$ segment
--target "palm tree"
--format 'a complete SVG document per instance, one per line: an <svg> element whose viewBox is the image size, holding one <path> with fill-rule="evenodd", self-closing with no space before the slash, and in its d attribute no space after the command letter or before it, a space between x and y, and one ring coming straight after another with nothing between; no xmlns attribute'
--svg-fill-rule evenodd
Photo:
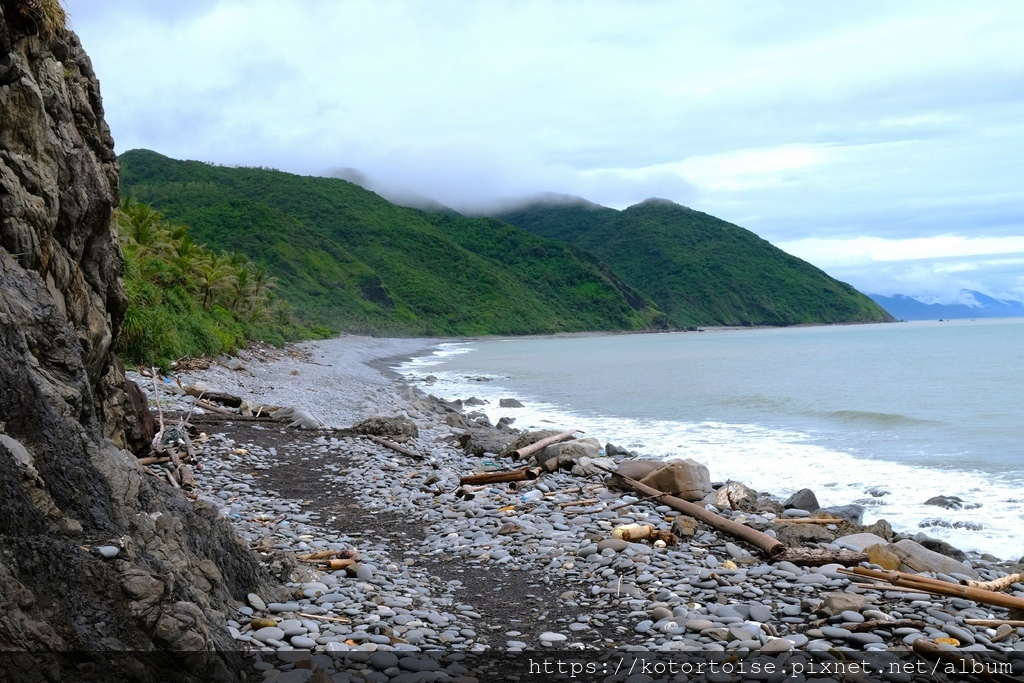
<svg viewBox="0 0 1024 683"><path fill-rule="evenodd" d="M277 285L277 278L270 276L266 266L260 265L254 265L252 269L253 296L251 302L251 306L247 318L251 322L260 307L265 308L270 299L271 292Z"/></svg>
<svg viewBox="0 0 1024 683"><path fill-rule="evenodd" d="M202 305L205 310L209 310L217 293L231 284L234 274L230 264L230 258L222 253L221 255L212 255L209 260L202 264L199 269L200 278L199 286L202 297Z"/></svg>
<svg viewBox="0 0 1024 683"><path fill-rule="evenodd" d="M118 210L114 215L120 241L125 245L135 246L139 254L158 253L166 249L169 243L169 231L166 227L162 214L149 205L126 197L122 201Z"/></svg>

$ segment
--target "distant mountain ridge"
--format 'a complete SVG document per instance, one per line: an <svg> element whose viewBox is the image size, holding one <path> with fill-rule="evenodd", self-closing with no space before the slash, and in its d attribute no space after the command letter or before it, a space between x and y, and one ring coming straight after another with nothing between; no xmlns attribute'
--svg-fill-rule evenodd
<svg viewBox="0 0 1024 683"><path fill-rule="evenodd" d="M561 194L495 217L469 217L446 208L427 210L401 207L351 182L335 178L302 176L259 168L234 168L193 161L178 161L148 150L133 150L120 155L123 194L152 205L173 221L190 227L194 240L213 250L242 253L278 278L278 293L308 322L343 331L427 336L544 334L553 332L639 330L725 325L780 325L891 321L883 309L856 290L739 227L665 200L650 200L620 211ZM359 179L350 168L338 172Z"/></svg>
<svg viewBox="0 0 1024 683"><path fill-rule="evenodd" d="M869 296L897 319L908 320L928 320L949 319L1019 317L1024 316L1024 302L1000 300L972 290L962 290L961 294L972 298L978 305L974 306L964 303L952 304L929 303L901 294L886 296L873 294Z"/></svg>
<svg viewBox="0 0 1024 683"><path fill-rule="evenodd" d="M662 199L650 199L621 211L593 204L584 199L560 196L555 199L544 198L492 214L496 218L547 237L564 240L587 250L608 263L625 281L646 294L668 315L669 323L675 327L714 325L785 325L815 323L878 322L893 320L880 306L848 284L837 281L810 264L781 250L747 230L709 215Z"/></svg>

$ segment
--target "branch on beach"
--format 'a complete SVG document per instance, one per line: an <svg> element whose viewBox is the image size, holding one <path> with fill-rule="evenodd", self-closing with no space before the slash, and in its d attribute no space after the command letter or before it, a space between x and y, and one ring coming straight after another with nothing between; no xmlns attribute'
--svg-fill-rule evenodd
<svg viewBox="0 0 1024 683"><path fill-rule="evenodd" d="M703 521L718 530L727 533L747 542L761 550L771 559L779 558L786 550L785 546L775 538L752 528L721 516L693 503L665 493L634 479L620 474L619 476L625 484L644 495L660 498L661 503L692 517ZM614 471L603 467L599 468L614 474Z"/></svg>
<svg viewBox="0 0 1024 683"><path fill-rule="evenodd" d="M382 438L378 436L370 434L364 434L365 437L383 446L401 454L420 460L424 460L426 457L421 454L406 448L400 445Z"/></svg>
<svg viewBox="0 0 1024 683"><path fill-rule="evenodd" d="M521 460L544 448L549 445L570 439L576 433L582 430L574 429L542 439L534 443L515 450L512 454L513 458Z"/></svg>

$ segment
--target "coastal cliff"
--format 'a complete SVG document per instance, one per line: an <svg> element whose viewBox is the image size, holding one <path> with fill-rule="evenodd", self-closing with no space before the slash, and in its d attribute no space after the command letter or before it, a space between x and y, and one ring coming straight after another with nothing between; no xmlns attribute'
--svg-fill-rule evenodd
<svg viewBox="0 0 1024 683"><path fill-rule="evenodd" d="M111 225L112 210L119 203L118 166L91 63L74 34L43 22L38 3L3 0L0 4L0 495L5 509L0 517L0 651L215 651L231 649L222 627L225 610L252 590L271 590L270 579L211 505L195 502L144 473L129 449L143 447L149 438L123 372L112 352L127 304L122 282L123 263ZM201 667L204 681L233 675L220 656L173 661L183 672ZM149 680L135 668L136 680Z"/></svg>

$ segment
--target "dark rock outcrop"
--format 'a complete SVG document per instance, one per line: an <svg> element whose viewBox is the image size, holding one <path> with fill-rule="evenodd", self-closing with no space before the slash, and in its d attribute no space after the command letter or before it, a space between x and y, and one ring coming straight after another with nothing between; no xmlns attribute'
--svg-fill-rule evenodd
<svg viewBox="0 0 1024 683"><path fill-rule="evenodd" d="M146 434L112 350L127 304L122 281L123 265L110 217L118 201L117 163L90 61L72 33L42 29L16 0L0 0L0 493L5 507L0 517L0 650L152 651L227 651L234 647L223 627L225 612L250 591L272 591L271 580L213 507L191 501L144 473L127 447L145 444ZM174 673L139 670L140 661L124 661L135 680L226 679L236 676L220 654L212 658L173 657ZM118 547L117 556L107 560L94 549L100 546ZM154 655L147 663L166 661Z"/></svg>

